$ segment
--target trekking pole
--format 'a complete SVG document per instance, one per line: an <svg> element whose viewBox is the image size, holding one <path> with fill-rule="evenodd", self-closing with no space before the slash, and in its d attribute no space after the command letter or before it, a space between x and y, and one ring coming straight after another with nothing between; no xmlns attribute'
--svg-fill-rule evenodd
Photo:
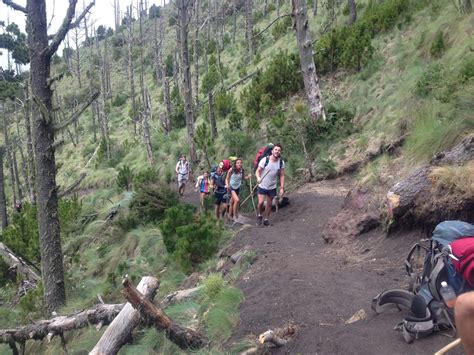
<svg viewBox="0 0 474 355"><path fill-rule="evenodd" d="M253 194L253 192L250 193L252 194L250 194L251 198L254 211L257 216L258 216L257 210L255 204ZM250 191L253 191L252 186L252 180L250 177L249 181L250 185L250 189L252 190Z"/></svg>
<svg viewBox="0 0 474 355"><path fill-rule="evenodd" d="M256 184L251 191L249 196L247 196L247 197L241 204L241 206L244 205L245 202L251 197L253 197L253 194L255 190L258 186L258 184ZM261 180L263 180L263 178L267 175L269 171L268 171L263 175L265 176L262 176Z"/></svg>

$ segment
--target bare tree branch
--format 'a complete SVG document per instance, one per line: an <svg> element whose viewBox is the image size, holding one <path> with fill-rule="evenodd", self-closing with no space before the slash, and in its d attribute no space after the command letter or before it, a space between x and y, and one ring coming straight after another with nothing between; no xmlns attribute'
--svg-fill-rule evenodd
<svg viewBox="0 0 474 355"><path fill-rule="evenodd" d="M17 4L10 0L2 0L4 4L11 7L12 9L23 12L23 13L27 14L27 9L24 7Z"/></svg>
<svg viewBox="0 0 474 355"><path fill-rule="evenodd" d="M72 22L75 12L75 8L78 0L69 0L69 6L62 24L58 31L54 36L51 43L49 45L46 50L46 54L50 57L54 54L65 37L68 31L79 24L90 9L95 3L95 0L92 1L83 11L79 17L78 16L76 20L73 24Z"/></svg>
<svg viewBox="0 0 474 355"><path fill-rule="evenodd" d="M254 39L262 34L277 21L283 17L292 16L292 14L288 13L279 16L273 20L261 31L253 36Z"/></svg>
<svg viewBox="0 0 474 355"><path fill-rule="evenodd" d="M82 107L78 108L80 109L74 113L66 120L57 124L58 125L54 125L54 129L56 130L60 130L66 127L71 123L77 120L84 111L88 108L90 104L98 98L100 94L101 93L97 91L90 96L87 102L84 103Z"/></svg>

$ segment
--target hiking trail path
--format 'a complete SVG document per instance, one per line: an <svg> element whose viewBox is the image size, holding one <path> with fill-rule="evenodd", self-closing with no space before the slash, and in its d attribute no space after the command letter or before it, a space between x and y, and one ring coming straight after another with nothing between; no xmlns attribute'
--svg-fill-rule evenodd
<svg viewBox="0 0 474 355"><path fill-rule="evenodd" d="M244 293L245 299L240 308L240 322L228 344L250 336L255 339L266 330L282 327L292 321L298 328L296 334L284 347L270 349L273 354L432 354L453 340L442 332L416 340L411 344L406 344L400 332L393 329L403 318L404 313L395 309L376 315L371 308L371 300L382 290L397 288L406 288L408 280L404 270L404 260L411 246L424 236L417 232L403 232L386 237L383 231L377 230L363 235L344 245L325 243L321 236L322 230L327 220L339 211L351 184L350 179L339 179L307 184L289 195L290 205L271 215L271 227L256 226L254 215L247 215L252 221L231 240L232 250L237 251L247 246L258 255L251 268L241 274L236 284ZM349 324L344 324L359 311L364 314L361 319ZM458 354L463 352L459 346L448 354ZM190 190L184 200L194 199L190 195L195 192Z"/></svg>

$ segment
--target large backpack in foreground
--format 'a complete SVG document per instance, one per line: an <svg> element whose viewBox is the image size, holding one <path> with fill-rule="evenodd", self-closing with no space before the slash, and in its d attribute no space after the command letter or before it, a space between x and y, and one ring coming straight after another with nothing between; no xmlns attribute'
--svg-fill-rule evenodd
<svg viewBox="0 0 474 355"><path fill-rule="evenodd" d="M405 261L405 268L410 280L408 290L396 289L382 292L375 297L372 302L372 309L378 313L382 313L386 308L393 306L411 311L411 315L405 317L396 328L401 331L406 342L410 343L420 336L430 334L441 329L455 329L453 311L445 306L440 293L441 282L446 281L455 291L457 295L473 289L457 270L453 263L462 256L453 251L452 246L462 240L464 245L472 245L466 241L474 241L474 225L460 221L444 221L436 226L431 239L424 239L412 247ZM467 262L472 259L467 254L461 257ZM463 251L469 251L469 248L464 248ZM474 259L472 265L474 269Z"/></svg>

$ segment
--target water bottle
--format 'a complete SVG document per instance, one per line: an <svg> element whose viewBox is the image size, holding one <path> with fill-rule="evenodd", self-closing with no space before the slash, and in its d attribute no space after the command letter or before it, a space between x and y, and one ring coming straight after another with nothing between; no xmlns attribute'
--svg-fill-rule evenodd
<svg viewBox="0 0 474 355"><path fill-rule="evenodd" d="M442 281L444 282L441 282L441 288L440 292L443 299L445 303L449 308L453 308L456 300L456 294L451 286L448 285L446 281Z"/></svg>

